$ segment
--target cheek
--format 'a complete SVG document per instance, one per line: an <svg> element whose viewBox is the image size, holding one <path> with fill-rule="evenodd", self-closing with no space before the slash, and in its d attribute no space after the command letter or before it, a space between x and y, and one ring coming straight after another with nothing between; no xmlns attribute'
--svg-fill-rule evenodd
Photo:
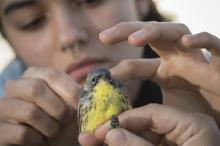
<svg viewBox="0 0 220 146"><path fill-rule="evenodd" d="M105 2L105 3L98 7L90 10L86 10L85 13L87 17L88 22L87 22L90 33L93 36L97 36L100 32L113 26L120 22L129 21L135 21L139 19L134 5L133 0L110 0ZM114 65L116 64L123 59L127 59L138 58L142 57L143 49L138 49L131 46L127 43L121 43L116 45L110 46L101 45L101 44L96 42L101 42L95 37L91 37L91 41L90 48L94 48L93 49L92 51L96 51L98 53L94 54L93 52L94 55L98 55L102 54L103 57L108 58L112 63L110 64Z"/></svg>
<svg viewBox="0 0 220 146"><path fill-rule="evenodd" d="M44 65L50 65L53 57L55 46L52 46L51 39L46 35L42 35L42 33L30 34L21 34L17 32L8 32L9 42L14 49L17 55L22 58L22 59L26 64L31 65L39 66Z"/></svg>
<svg viewBox="0 0 220 146"><path fill-rule="evenodd" d="M115 25L120 22L129 21L135 21L139 19L136 11L135 6L130 0L124 1L126 0L111 0L107 1L102 5L94 9L86 11L86 14L92 27L95 27L98 32L102 31Z"/></svg>
<svg viewBox="0 0 220 146"><path fill-rule="evenodd" d="M114 55L111 55L112 60L117 63L124 59L134 59L141 58L143 53L143 49L141 48L136 48L132 46L127 43L123 43L119 44L111 49L110 48L111 52L113 52Z"/></svg>
<svg viewBox="0 0 220 146"><path fill-rule="evenodd" d="M142 48L136 48L132 46L125 42L126 43L122 43L115 45L109 46L105 46L105 48L99 49L102 51L101 54L105 58L107 58L110 62L110 67L112 67L116 65L121 61L125 59L135 59L142 58L144 49Z"/></svg>

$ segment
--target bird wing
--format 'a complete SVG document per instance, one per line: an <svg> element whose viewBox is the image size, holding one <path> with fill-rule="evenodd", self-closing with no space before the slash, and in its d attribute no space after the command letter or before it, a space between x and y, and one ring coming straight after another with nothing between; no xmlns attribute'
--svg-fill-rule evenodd
<svg viewBox="0 0 220 146"><path fill-rule="evenodd" d="M79 100L78 107L77 116L78 122L79 132L81 132L81 123L82 125L81 119L82 121L81 109L84 103L84 101L83 101L85 96L88 96L88 92L82 89L81 88L79 95Z"/></svg>

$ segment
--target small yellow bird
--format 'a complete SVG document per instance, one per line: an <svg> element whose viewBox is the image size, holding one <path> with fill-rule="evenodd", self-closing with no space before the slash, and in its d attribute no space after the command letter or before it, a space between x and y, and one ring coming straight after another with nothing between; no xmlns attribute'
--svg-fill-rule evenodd
<svg viewBox="0 0 220 146"><path fill-rule="evenodd" d="M87 77L86 82L80 93L79 97L78 114L78 120L79 124L80 132L88 132L92 133L95 131L96 127L105 122L112 117L113 121L117 121L117 117L114 116L130 108L129 107L128 100L124 93L123 89L122 84L112 78L111 74L107 69L101 68L102 69L97 69L89 73ZM112 123L113 128L116 128L117 123Z"/></svg>

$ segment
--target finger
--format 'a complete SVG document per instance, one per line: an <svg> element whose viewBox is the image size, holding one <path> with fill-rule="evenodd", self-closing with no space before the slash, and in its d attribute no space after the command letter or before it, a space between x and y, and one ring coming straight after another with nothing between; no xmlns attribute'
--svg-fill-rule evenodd
<svg viewBox="0 0 220 146"><path fill-rule="evenodd" d="M14 121L18 122L19 123L23 123L28 125L34 128L38 131L40 132L47 137L52 137L56 135L59 132L60 128L59 124L51 117L46 114L38 107L35 104L19 100L15 100L9 99L11 100L2 100L0 103L0 115L1 115L0 119L7 122Z"/></svg>
<svg viewBox="0 0 220 146"><path fill-rule="evenodd" d="M133 44L132 45L140 47L140 46L144 46L149 43L153 43L156 41L164 41L175 42L179 40L182 36L186 34L190 34L190 30L183 24L176 23L160 22L144 22L146 23L142 29L130 35L128 39L129 43Z"/></svg>
<svg viewBox="0 0 220 146"><path fill-rule="evenodd" d="M143 80L153 79L160 64L160 60L159 58L157 59L138 59L124 60L122 61L117 65L110 70L112 74L113 77L123 82L125 82L129 80Z"/></svg>
<svg viewBox="0 0 220 146"><path fill-rule="evenodd" d="M53 69L45 67L37 67L39 68L32 67L26 71L23 77L30 78L36 78L44 80L49 86L52 89L70 105L77 109L78 102L77 97L80 89L80 85L78 84L69 77L69 76L62 72L55 69Z"/></svg>
<svg viewBox="0 0 220 146"><path fill-rule="evenodd" d="M148 130L145 130L140 132L139 131L138 135L149 142L156 145L157 144L160 142L161 136L160 135L155 133Z"/></svg>
<svg viewBox="0 0 220 146"><path fill-rule="evenodd" d="M123 113L119 116L120 127L128 130L134 133L138 133L141 131L148 130L153 132L157 134L165 134L171 132L178 125L186 114L184 112L172 109L172 108L164 106L157 104L152 104L145 106L127 111ZM109 130L108 128L110 124L109 121L97 129L95 133L98 138L102 140L104 139L106 134ZM175 118L172 117L175 115Z"/></svg>
<svg viewBox="0 0 220 146"><path fill-rule="evenodd" d="M78 124L77 126L77 121L76 117L74 117L68 124L64 125L63 124L61 131L57 134L59 135L57 135L51 139L46 140L48 141L48 145L46 146L76 146L74 145L79 146L78 143L77 137L79 133ZM77 115L73 115L75 116Z"/></svg>
<svg viewBox="0 0 220 146"><path fill-rule="evenodd" d="M78 138L79 142L82 146L100 146L101 145L101 141L97 138L96 138L94 134L86 133L81 133Z"/></svg>
<svg viewBox="0 0 220 146"><path fill-rule="evenodd" d="M43 143L43 139L44 139L42 135L38 132L27 126L14 124L4 123L0 123L0 143L2 144L6 144L25 145L39 145Z"/></svg>
<svg viewBox="0 0 220 146"><path fill-rule="evenodd" d="M197 49L205 48L209 50L212 54L212 62L214 65L215 66L219 68L220 66L220 39L213 35L206 32L202 32L204 33L201 33L193 35L185 35L182 39L183 45L188 48L199 48Z"/></svg>
<svg viewBox="0 0 220 146"><path fill-rule="evenodd" d="M200 33L192 35L187 35L183 36L182 40L185 47L192 48L197 48L199 49L204 48L208 49L212 52L214 53L212 54L220 55L220 42L219 38L218 38L215 36L211 34L206 32L201 32L203 33Z"/></svg>
<svg viewBox="0 0 220 146"><path fill-rule="evenodd" d="M116 25L111 28L100 33L100 40L105 44L112 44L119 43L119 42L127 40L129 37L129 42L134 45L137 46L141 46L145 45L150 42L152 42L158 39L162 40L166 40L175 41L179 39L185 34L189 34L190 32L188 28L183 24L164 22L123 22Z"/></svg>
<svg viewBox="0 0 220 146"><path fill-rule="evenodd" d="M143 22L122 22L116 25L111 28L104 31L99 34L99 37L102 43L107 44L115 44L120 42L125 41L128 39L129 35L135 32L144 27L145 23Z"/></svg>
<svg viewBox="0 0 220 146"><path fill-rule="evenodd" d="M68 107L60 97L50 89L44 80L38 79L20 79L20 80L8 82L6 86L6 93L7 97L17 98L22 99L29 102L33 102L43 109L43 110L56 119L61 122L67 122L64 120L69 120L72 115L68 109Z"/></svg>
<svg viewBox="0 0 220 146"><path fill-rule="evenodd" d="M162 22L122 22L124 23L120 23L113 27L105 31L100 33L100 39L102 43L107 44L113 44L121 42L127 40L131 45L139 47L144 46L148 43L159 56L165 56L171 53L177 53L180 51L187 51L190 49L186 49L181 43L180 39L181 39L183 35L191 33L189 29L183 24L176 23Z"/></svg>
<svg viewBox="0 0 220 146"><path fill-rule="evenodd" d="M122 129L121 129L117 128L119 129L114 129L109 132L108 133L106 137L106 143L110 146L152 146L154 145L150 143L140 137L139 137L136 135L126 130Z"/></svg>

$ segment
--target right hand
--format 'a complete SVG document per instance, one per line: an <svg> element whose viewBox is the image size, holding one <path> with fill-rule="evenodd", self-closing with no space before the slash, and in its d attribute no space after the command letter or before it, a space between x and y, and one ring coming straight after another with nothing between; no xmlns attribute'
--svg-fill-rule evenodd
<svg viewBox="0 0 220 146"><path fill-rule="evenodd" d="M26 71L22 77L18 80L8 82L5 89L6 97L0 100L0 145L36 145L66 145L66 146L76 144L77 142L77 136L78 132L76 120L77 99L76 97L80 88L81 87L64 73L60 71L54 69L48 68L36 68L32 67Z"/></svg>
<svg viewBox="0 0 220 146"><path fill-rule="evenodd" d="M95 137L91 135L85 134L80 134L79 139L80 143L84 146L98 146L103 145L100 143L104 141L110 146L149 146L174 146L172 145L179 146L216 146L220 144L220 133L214 119L209 116L203 114L186 112L165 106L156 104L151 104L145 106L127 111L118 116L120 124L120 128L113 129L109 131L109 127L110 123L108 122L98 128L95 133Z"/></svg>
<svg viewBox="0 0 220 146"><path fill-rule="evenodd" d="M131 59L123 61L116 66L111 71L113 76L122 81L133 80L142 80L149 79L154 81L160 85L163 95L163 103L170 106L189 111L206 113L214 117L220 126L220 83L220 39L208 33L201 33L192 35L189 29L183 24L164 22L124 22L114 26L111 28L100 33L100 39L103 43L111 45L125 41L134 46L143 47L148 44L160 57L159 59ZM210 63L205 57L200 48L205 48L211 51L212 57Z"/></svg>

